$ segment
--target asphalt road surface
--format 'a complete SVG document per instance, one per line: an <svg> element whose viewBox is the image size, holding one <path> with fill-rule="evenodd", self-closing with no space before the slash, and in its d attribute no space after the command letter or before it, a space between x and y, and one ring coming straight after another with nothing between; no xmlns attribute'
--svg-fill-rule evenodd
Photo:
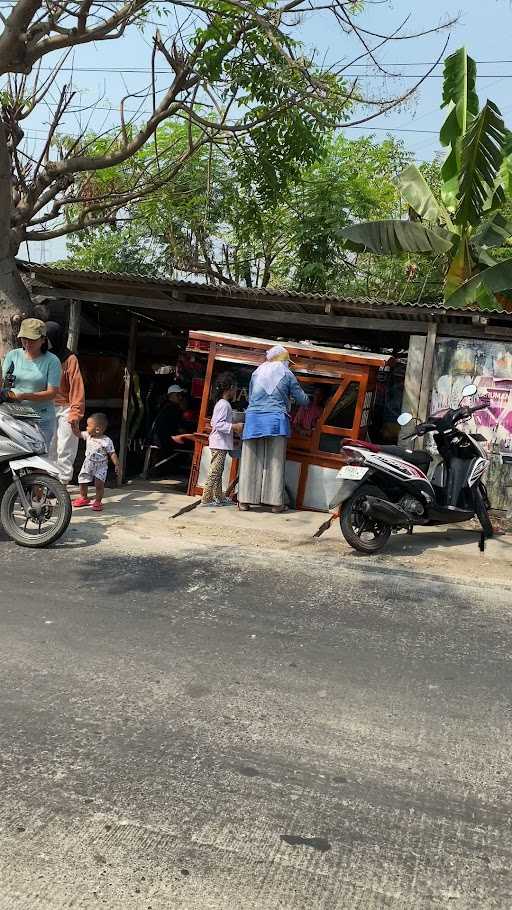
<svg viewBox="0 0 512 910"><path fill-rule="evenodd" d="M2 565L0 588L0 746L2 795L0 814L0 910L50 910L106 907L127 910L247 910L359 908L510 908L512 904L511 821L512 603L510 590L483 579L480 586L456 584L353 560L344 566L287 556L189 548L169 555L128 556L111 548L64 548L44 553L27 552L0 542Z"/></svg>

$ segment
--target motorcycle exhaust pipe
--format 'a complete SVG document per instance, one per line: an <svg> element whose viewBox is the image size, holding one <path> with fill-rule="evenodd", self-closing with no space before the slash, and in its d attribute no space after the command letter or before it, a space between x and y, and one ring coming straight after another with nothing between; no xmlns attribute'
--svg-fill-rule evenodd
<svg viewBox="0 0 512 910"><path fill-rule="evenodd" d="M409 526L411 523L411 517L402 509L398 506L386 500L371 496L367 496L362 506L363 513L390 526L398 527L403 526Z"/></svg>

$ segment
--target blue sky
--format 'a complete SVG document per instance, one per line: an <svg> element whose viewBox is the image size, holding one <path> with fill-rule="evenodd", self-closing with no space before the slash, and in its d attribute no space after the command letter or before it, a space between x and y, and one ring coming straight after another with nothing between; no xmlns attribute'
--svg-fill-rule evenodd
<svg viewBox="0 0 512 910"><path fill-rule="evenodd" d="M394 73L404 73L404 78L388 79L385 91L399 94L412 83L412 76L425 73L428 62L436 60L449 33L449 51L465 44L473 57L480 61L478 87L481 102L490 96L512 122L512 7L507 0L466 0L462 8L451 0L396 0L389 2L368 2L366 14L359 20L376 32L388 33L410 14L407 30L417 32L459 15L459 21L451 30L416 40L391 42L379 55L380 60L387 63ZM82 101L92 107L88 114L69 118L66 126L73 131L78 130L80 120L91 117L91 128L102 129L116 122L116 108L122 95L143 90L149 79L142 72L108 73L105 68L141 69L149 65L151 31L144 35L134 31L123 40L82 48L74 52L73 64L82 71L75 73L75 83L82 91ZM387 131L402 139L419 160L428 159L440 151L437 135L443 116L439 108L442 66L420 88L413 100L361 129L350 129L346 132L354 137L373 132L376 138L385 138ZM303 38L308 47L317 49L318 55L331 63L343 59L348 62L354 56L354 41L333 30L330 18L314 16L305 20L302 27ZM49 113L43 109L27 125L27 138L35 150L40 147ZM43 253L48 259L63 255L64 245L59 241L47 245L44 250L31 249L32 258L39 259ZM376 92L384 89L381 77L368 71L368 85ZM60 82L70 77L63 73Z"/></svg>

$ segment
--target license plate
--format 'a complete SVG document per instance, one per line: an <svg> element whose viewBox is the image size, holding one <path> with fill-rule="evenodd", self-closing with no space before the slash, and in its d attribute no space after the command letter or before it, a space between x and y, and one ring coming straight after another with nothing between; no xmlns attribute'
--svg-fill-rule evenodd
<svg viewBox="0 0 512 910"><path fill-rule="evenodd" d="M357 466L348 465L341 468L337 475L337 479L352 480L361 480L368 472L368 468Z"/></svg>

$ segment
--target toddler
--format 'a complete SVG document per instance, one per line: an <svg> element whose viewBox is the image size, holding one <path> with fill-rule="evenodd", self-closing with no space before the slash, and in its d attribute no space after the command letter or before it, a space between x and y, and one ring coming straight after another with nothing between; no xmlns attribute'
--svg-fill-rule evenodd
<svg viewBox="0 0 512 910"><path fill-rule="evenodd" d="M95 498L92 504L93 511L103 511L102 501L108 468L108 458L110 457L115 467L116 474L119 474L119 463L112 440L105 434L108 424L107 415L100 413L95 413L88 418L86 431L81 433L81 437L86 440L86 455L78 479L80 487L80 496L73 501L73 507L78 508L90 505L91 501L88 497L88 485L94 482L95 488Z"/></svg>

